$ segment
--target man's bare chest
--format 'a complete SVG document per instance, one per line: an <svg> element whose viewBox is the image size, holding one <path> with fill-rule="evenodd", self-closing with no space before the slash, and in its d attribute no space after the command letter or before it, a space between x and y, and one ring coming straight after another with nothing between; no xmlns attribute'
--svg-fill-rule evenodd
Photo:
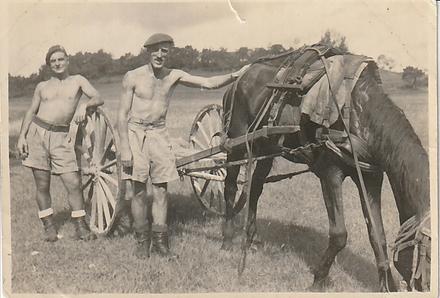
<svg viewBox="0 0 440 298"><path fill-rule="evenodd" d="M158 100L165 99L170 93L173 88L175 81L171 77L167 77L162 79L157 79L151 76L142 76L137 79L134 90L135 95L140 98L147 100Z"/></svg>
<svg viewBox="0 0 440 298"><path fill-rule="evenodd" d="M68 102L77 100L81 94L81 90L79 85L74 81L48 81L41 91L41 97L42 101L55 101L64 100Z"/></svg>

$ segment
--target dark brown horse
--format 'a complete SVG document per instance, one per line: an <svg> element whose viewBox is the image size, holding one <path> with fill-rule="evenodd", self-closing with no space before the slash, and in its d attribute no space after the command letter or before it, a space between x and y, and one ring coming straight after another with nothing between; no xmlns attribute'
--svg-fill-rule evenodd
<svg viewBox="0 0 440 298"><path fill-rule="evenodd" d="M354 167L349 166L332 152L324 148L313 151L313 172L319 177L329 220L329 243L314 273L314 286L323 285L338 252L346 246L347 238L343 209L342 184L345 178L350 176L359 189L364 217L367 219L365 200L371 207L371 221L366 220L371 245L375 255L379 277L379 286L381 291L395 291L396 287L392 278L381 212L381 191L384 172L388 175L399 214L400 224L415 216L419 223L430 211L429 180L429 171L428 156L415 132L402 111L386 95L377 79L376 65L372 63L364 69L352 92L350 133L364 140L375 165L379 166L383 171L363 174L367 197L363 197L359 179ZM255 63L237 83L235 93L230 87L224 96L223 103L226 112L231 104L231 97L235 96L228 133L228 137L233 138L245 135L260 109L272 92L266 85L272 81L277 71L277 62ZM273 159L258 160L252 177L249 208L246 230L249 246L256 231L256 221L257 203L262 191L264 182L272 166ZM222 249L232 248L233 227L232 220L235 215L233 204L237 190L237 178L239 171L239 166L228 168L225 182L226 220L223 229L223 240ZM411 277L412 253L414 246L400 252L396 267L409 286ZM272 154L279 137L256 141L253 147L253 155ZM294 148L300 146L300 137L296 134L285 135L284 146ZM228 153L227 161L232 161L244 158L246 154L245 148L238 148ZM307 134L312 137L317 126L312 125L307 128ZM331 128L342 130L342 122L341 117ZM373 230L374 224L377 228L376 238ZM415 285L420 290L420 279ZM260 126L267 121L266 117Z"/></svg>

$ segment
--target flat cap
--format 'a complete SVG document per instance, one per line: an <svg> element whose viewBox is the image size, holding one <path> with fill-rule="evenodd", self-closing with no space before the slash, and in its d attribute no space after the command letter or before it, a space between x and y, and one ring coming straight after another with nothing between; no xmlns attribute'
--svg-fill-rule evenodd
<svg viewBox="0 0 440 298"><path fill-rule="evenodd" d="M171 43L172 46L174 46L174 42L172 37L166 34L162 33L157 33L152 35L151 35L144 44L144 47L147 47L161 43L165 43L166 42Z"/></svg>
<svg viewBox="0 0 440 298"><path fill-rule="evenodd" d="M63 52L67 57L67 53L63 46L57 45L53 45L55 46L50 47L46 55L46 56L45 60L47 65L50 65L50 57L56 52Z"/></svg>

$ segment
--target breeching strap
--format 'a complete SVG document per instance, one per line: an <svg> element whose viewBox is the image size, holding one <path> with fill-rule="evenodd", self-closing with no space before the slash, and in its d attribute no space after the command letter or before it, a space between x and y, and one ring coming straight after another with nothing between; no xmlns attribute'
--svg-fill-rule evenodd
<svg viewBox="0 0 440 298"><path fill-rule="evenodd" d="M379 233L375 222L372 218L372 213L371 208L368 202L366 189L361 169L360 169L358 157L351 137L346 122L342 121L345 130L348 136L348 139L351 147L357 173L359 179L359 183L361 187L362 194L361 198L363 201L366 208L367 214L366 220L370 222L374 237L378 246L379 254L379 258L386 261L385 254L380 244L379 237ZM325 57L318 51L324 66L329 85L331 96L338 112L339 116L342 120L343 117L336 100L334 91L331 84L327 62ZM385 286L387 291L390 291L388 283L387 275L387 271L385 271Z"/></svg>

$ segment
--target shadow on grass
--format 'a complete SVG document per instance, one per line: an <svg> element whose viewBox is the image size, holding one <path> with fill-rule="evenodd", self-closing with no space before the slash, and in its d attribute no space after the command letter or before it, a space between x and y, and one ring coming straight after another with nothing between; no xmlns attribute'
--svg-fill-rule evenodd
<svg viewBox="0 0 440 298"><path fill-rule="evenodd" d="M203 224L211 220L220 217L211 212L207 211L200 203L194 195L169 194L169 201L168 220L171 225L182 223L186 223L189 221L194 222L198 224Z"/></svg>
<svg viewBox="0 0 440 298"><path fill-rule="evenodd" d="M285 250L294 252L301 257L312 271L318 266L321 257L323 256L328 244L328 235L318 231L313 228L284 223L274 220L260 219L258 222L258 232L260 240L279 246L285 245ZM361 283L367 288L375 288L378 284L377 269L375 265L361 256L353 253L347 245L338 255L337 260L339 266L348 274Z"/></svg>
<svg viewBox="0 0 440 298"><path fill-rule="evenodd" d="M311 272L317 267L327 247L328 241L328 235L310 227L299 226L292 224L287 224L276 220L268 219L258 219L257 225L258 229L257 236L257 247L262 243L267 243L276 247L282 247L283 253L294 253L304 260ZM375 265L361 256L356 254L351 251L348 245L338 255L337 260L339 267L354 279L358 281L366 288L376 289L378 285L377 269ZM199 231L189 230L185 232L204 236L213 241L219 242L223 241L220 237L212 235L207 235ZM234 241L235 249L239 249L239 239L241 234L241 229L236 228ZM270 253L270 250L264 250L264 253ZM331 272L329 276L332 280ZM192 216L187 217L192 218Z"/></svg>

